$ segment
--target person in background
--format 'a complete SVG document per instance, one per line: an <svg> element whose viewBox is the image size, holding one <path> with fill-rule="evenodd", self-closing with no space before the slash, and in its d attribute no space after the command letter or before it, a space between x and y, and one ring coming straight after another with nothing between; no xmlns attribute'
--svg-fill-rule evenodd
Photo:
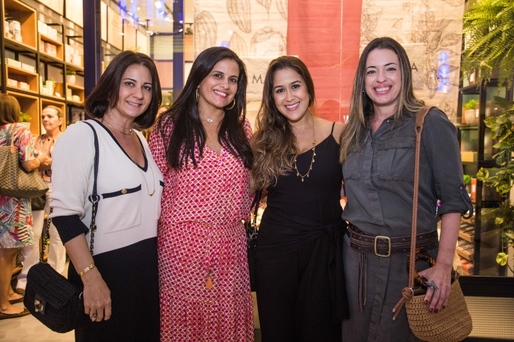
<svg viewBox="0 0 514 342"><path fill-rule="evenodd" d="M343 249L350 314L350 318L342 322L343 336L351 341L417 341L409 328L405 308L394 321L392 309L402 296L402 289L408 285L408 271L406 265L408 254L401 242L403 237L410 242L413 195L415 144L415 114L425 103L414 96L411 64L403 47L391 37L373 39L365 48L360 58L353 86L349 119L342 136L341 157L345 191L347 203L342 216L349 224ZM417 248L425 248L437 261L436 265L418 273L433 284L425 296L426 308L435 314L448 304L452 263L462 214L472 211L472 205L463 183L462 167L456 129L441 110L432 107L424 122L421 145ZM436 210L438 200L442 201L437 213L441 218L441 234L438 242Z"/></svg>
<svg viewBox="0 0 514 342"><path fill-rule="evenodd" d="M38 137L34 140L35 153L42 162L39 168L40 174L49 187L49 191L43 197L44 206L37 208L32 200L33 225L34 237L35 243L33 245L25 247L22 251L23 261L23 267L17 278L16 293L24 293L27 281L27 276L29 269L39 261L40 257L40 241L45 220L45 215L48 215L50 210L50 202L48 198L52 190L51 179L52 152L55 142L61 133L61 128L64 119L61 109L51 105L44 108L41 115L42 124L46 132ZM64 275L65 271L66 255L66 251L61 239L55 227L50 221L49 231L50 237L50 242L48 256L48 264L53 267L56 271Z"/></svg>
<svg viewBox="0 0 514 342"><path fill-rule="evenodd" d="M124 51L114 57L85 101L85 111L91 119L70 125L57 141L53 151L51 209L50 216L64 243L71 261L68 274L69 280L83 287L84 311L91 318L75 329L75 341L159 341L159 302L157 258L157 223L159 219L162 189L162 175L153 159L145 139L134 127L147 128L153 124L161 98L160 84L156 67L152 59L144 54L131 51ZM91 194L94 180L93 171L95 152L93 131L87 123L93 126L99 140L97 191L99 196L94 243L89 230L92 212Z"/></svg>
<svg viewBox="0 0 514 342"><path fill-rule="evenodd" d="M151 135L150 146L155 159L165 178L165 182L158 236L161 320L161 341L253 341L253 303L250 289L245 232L242 221L249 217L250 202L249 187L250 181L249 172L253 157L249 143L251 128L246 116L246 97L247 77L244 64L234 52L225 47L212 47L201 52L195 60L183 90L170 109L160 117Z"/></svg>
<svg viewBox="0 0 514 342"><path fill-rule="evenodd" d="M17 253L19 249L34 244L32 211L30 205L30 198L16 198L0 195L0 313L0 320L24 316L30 314L27 309L12 305L23 301L23 295L14 292L11 286L11 281ZM18 148L20 164L23 169L28 172L34 171L40 166L41 162L34 154L34 147L31 141L32 135L29 129L17 124L21 107L15 97L7 94L0 94L0 145L7 146L11 144L11 136L14 145Z"/></svg>
<svg viewBox="0 0 514 342"><path fill-rule="evenodd" d="M329 121L314 116L315 92L312 78L305 64L298 57L282 56L271 61L265 77L262 103L257 118L257 129L252 141L254 160L252 179L257 189L264 189L267 194L266 206L260 224L256 256L256 289L259 317L263 341L341 341L340 319L346 316L346 296L343 279L341 243L343 232L342 209L340 204L342 179L339 157L339 140L343 124Z"/></svg>

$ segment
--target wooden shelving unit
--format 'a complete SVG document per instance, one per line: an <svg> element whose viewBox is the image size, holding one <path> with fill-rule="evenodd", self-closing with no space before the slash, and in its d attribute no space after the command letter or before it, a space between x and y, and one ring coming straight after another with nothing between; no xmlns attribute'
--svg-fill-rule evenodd
<svg viewBox="0 0 514 342"><path fill-rule="evenodd" d="M32 7L19 0L4 0L1 4L2 20L19 22L20 34L15 35L5 31L0 40L0 47L4 52L4 58L0 62L0 91L6 92L16 97L20 103L22 110L31 116L31 132L35 135L41 134L41 125L40 118L41 110L47 105L51 104L61 108L66 119L69 118L68 107L79 108L83 106L84 98L84 91L83 84L67 84L65 76L70 69L83 78L83 58L75 58L82 55L81 44L77 40L81 35L81 28L77 28L75 24L67 25L67 19L43 7ZM66 55L67 45L70 37L74 37L73 46L74 59ZM52 86L43 86L50 80L54 82ZM68 63L72 60L78 63Z"/></svg>

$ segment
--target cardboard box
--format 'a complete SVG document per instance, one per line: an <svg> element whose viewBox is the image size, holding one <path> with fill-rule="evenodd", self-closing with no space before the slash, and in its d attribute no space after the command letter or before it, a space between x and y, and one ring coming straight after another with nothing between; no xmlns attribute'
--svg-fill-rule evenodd
<svg viewBox="0 0 514 342"><path fill-rule="evenodd" d="M476 162L477 160L477 152L469 151L461 151L461 156L462 162Z"/></svg>

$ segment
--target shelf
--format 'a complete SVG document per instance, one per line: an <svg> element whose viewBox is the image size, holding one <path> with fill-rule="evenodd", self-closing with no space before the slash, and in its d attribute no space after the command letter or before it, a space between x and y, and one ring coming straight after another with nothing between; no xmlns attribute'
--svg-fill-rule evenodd
<svg viewBox="0 0 514 342"><path fill-rule="evenodd" d="M36 36L37 27L36 24L36 13L34 9L16 0L4 0L5 18L11 18L20 22L21 32L21 41L13 38L15 37L5 37L6 41L11 42L14 46L27 47L36 50L37 45Z"/></svg>
<svg viewBox="0 0 514 342"><path fill-rule="evenodd" d="M6 64L5 70L7 82L7 86L13 88L17 88L24 91L28 92L37 93L39 92L39 76L37 73L31 72L21 68ZM16 84L12 83L11 85L10 80L18 83Z"/></svg>
<svg viewBox="0 0 514 342"><path fill-rule="evenodd" d="M40 39L39 46L39 50L42 54L42 56L47 56L50 60L56 60L64 64L64 58L63 51L64 51L62 42L60 42L40 33L39 35Z"/></svg>
<svg viewBox="0 0 514 342"><path fill-rule="evenodd" d="M34 46L25 44L21 42L5 37L4 38L4 42L5 48L11 50L19 52L34 52L34 54L36 50Z"/></svg>
<svg viewBox="0 0 514 342"><path fill-rule="evenodd" d="M79 86L71 84L67 84L67 88L66 99L77 104L82 104L84 101L84 87Z"/></svg>
<svg viewBox="0 0 514 342"><path fill-rule="evenodd" d="M474 234L472 234L465 232L461 230L460 229L458 237L468 242L472 243L473 241Z"/></svg>
<svg viewBox="0 0 514 342"><path fill-rule="evenodd" d="M457 246L456 249L457 254L463 258L469 261L473 261L473 251L462 249L461 247Z"/></svg>
<svg viewBox="0 0 514 342"><path fill-rule="evenodd" d="M29 115L32 119L30 122L30 127L31 133L35 136L40 135L40 126L39 103L39 99L37 96L33 96L18 92L8 90L7 93L15 97L19 101L21 111Z"/></svg>

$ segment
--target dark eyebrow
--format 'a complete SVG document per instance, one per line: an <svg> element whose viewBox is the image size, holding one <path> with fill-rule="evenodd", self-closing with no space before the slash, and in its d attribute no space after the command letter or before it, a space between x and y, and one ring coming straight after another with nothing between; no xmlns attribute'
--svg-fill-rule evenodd
<svg viewBox="0 0 514 342"><path fill-rule="evenodd" d="M225 75L226 74L222 71L213 69L212 72L213 73L217 73ZM232 77L239 78L239 76L237 75L231 75L233 76L229 76L227 77Z"/></svg>
<svg viewBox="0 0 514 342"><path fill-rule="evenodd" d="M137 81L135 79L128 77L124 78L123 81L125 81L129 80L135 83L137 83ZM143 82L143 84L147 84L152 85L152 82Z"/></svg>
<svg viewBox="0 0 514 342"><path fill-rule="evenodd" d="M291 81L290 85L299 84L297 83L302 83L302 81L300 80L296 80L292 82ZM273 90L280 87L285 87L281 85L273 87Z"/></svg>

